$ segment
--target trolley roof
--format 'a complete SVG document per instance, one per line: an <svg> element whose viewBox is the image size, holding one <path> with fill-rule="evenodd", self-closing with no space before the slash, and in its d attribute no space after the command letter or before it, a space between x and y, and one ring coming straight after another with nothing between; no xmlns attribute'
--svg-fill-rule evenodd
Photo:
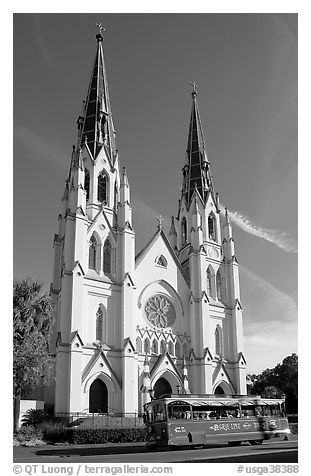
<svg viewBox="0 0 311 476"><path fill-rule="evenodd" d="M188 404L194 406L201 406L205 405L218 406L236 406L240 405L244 406L259 405L273 405L283 403L285 399L275 399L263 398L259 396L251 395L232 395L230 396L204 395L174 394L165 395L146 404L147 405L156 402L162 401L167 404Z"/></svg>

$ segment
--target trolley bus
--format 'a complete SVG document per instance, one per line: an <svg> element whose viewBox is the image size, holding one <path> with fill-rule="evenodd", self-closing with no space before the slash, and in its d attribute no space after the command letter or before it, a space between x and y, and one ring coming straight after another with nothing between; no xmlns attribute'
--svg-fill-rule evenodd
<svg viewBox="0 0 311 476"><path fill-rule="evenodd" d="M144 420L147 431L147 446L153 448L160 446L176 447L183 446L202 446L215 443L225 443L231 446L238 446L244 441L254 445L262 444L264 440L281 436L286 437L290 432L283 399L269 399L256 396L239 396L171 394L163 396L144 405Z"/></svg>

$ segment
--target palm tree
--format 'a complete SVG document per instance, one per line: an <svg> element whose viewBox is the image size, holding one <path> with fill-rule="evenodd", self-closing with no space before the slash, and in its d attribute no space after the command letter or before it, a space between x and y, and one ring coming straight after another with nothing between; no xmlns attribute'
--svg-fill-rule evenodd
<svg viewBox="0 0 311 476"><path fill-rule="evenodd" d="M28 277L20 281L15 281L13 285L13 371L14 378L13 380L14 392L14 430L16 430L18 425L20 401L21 397L26 394L29 389L37 385L50 383L53 372L53 362L52 358L49 354L48 342L50 329L52 324L52 307L48 293L44 292L42 284Z"/></svg>

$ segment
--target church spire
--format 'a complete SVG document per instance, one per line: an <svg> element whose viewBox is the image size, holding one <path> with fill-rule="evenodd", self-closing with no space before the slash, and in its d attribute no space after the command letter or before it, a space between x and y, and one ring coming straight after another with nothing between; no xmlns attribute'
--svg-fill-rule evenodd
<svg viewBox="0 0 311 476"><path fill-rule="evenodd" d="M115 140L115 133L112 116L109 95L107 77L104 60L103 45L103 38L101 34L103 27L98 23L99 32L96 36L97 42L97 48L95 60L86 100L84 106L84 115L79 116L78 121L78 128L80 129L78 146L81 147L86 141L94 160L103 146L113 166L117 155Z"/></svg>
<svg viewBox="0 0 311 476"><path fill-rule="evenodd" d="M183 173L184 179L182 192L188 205L190 204L193 194L196 188L204 203L208 191L213 191L212 179L209 168L209 164L206 151L204 138L197 101L197 91L196 84L192 82L193 89L192 94L192 108L191 113L187 147L186 163L183 169Z"/></svg>

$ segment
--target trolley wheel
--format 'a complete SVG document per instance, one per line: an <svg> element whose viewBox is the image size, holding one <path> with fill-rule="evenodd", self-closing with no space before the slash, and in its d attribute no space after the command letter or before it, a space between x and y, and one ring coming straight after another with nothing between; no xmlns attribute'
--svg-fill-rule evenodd
<svg viewBox="0 0 311 476"><path fill-rule="evenodd" d="M240 446L242 443L242 441L229 441L228 444L230 446Z"/></svg>
<svg viewBox="0 0 311 476"><path fill-rule="evenodd" d="M263 444L263 440L261 439L259 440L249 440L249 443L252 445L259 445Z"/></svg>

